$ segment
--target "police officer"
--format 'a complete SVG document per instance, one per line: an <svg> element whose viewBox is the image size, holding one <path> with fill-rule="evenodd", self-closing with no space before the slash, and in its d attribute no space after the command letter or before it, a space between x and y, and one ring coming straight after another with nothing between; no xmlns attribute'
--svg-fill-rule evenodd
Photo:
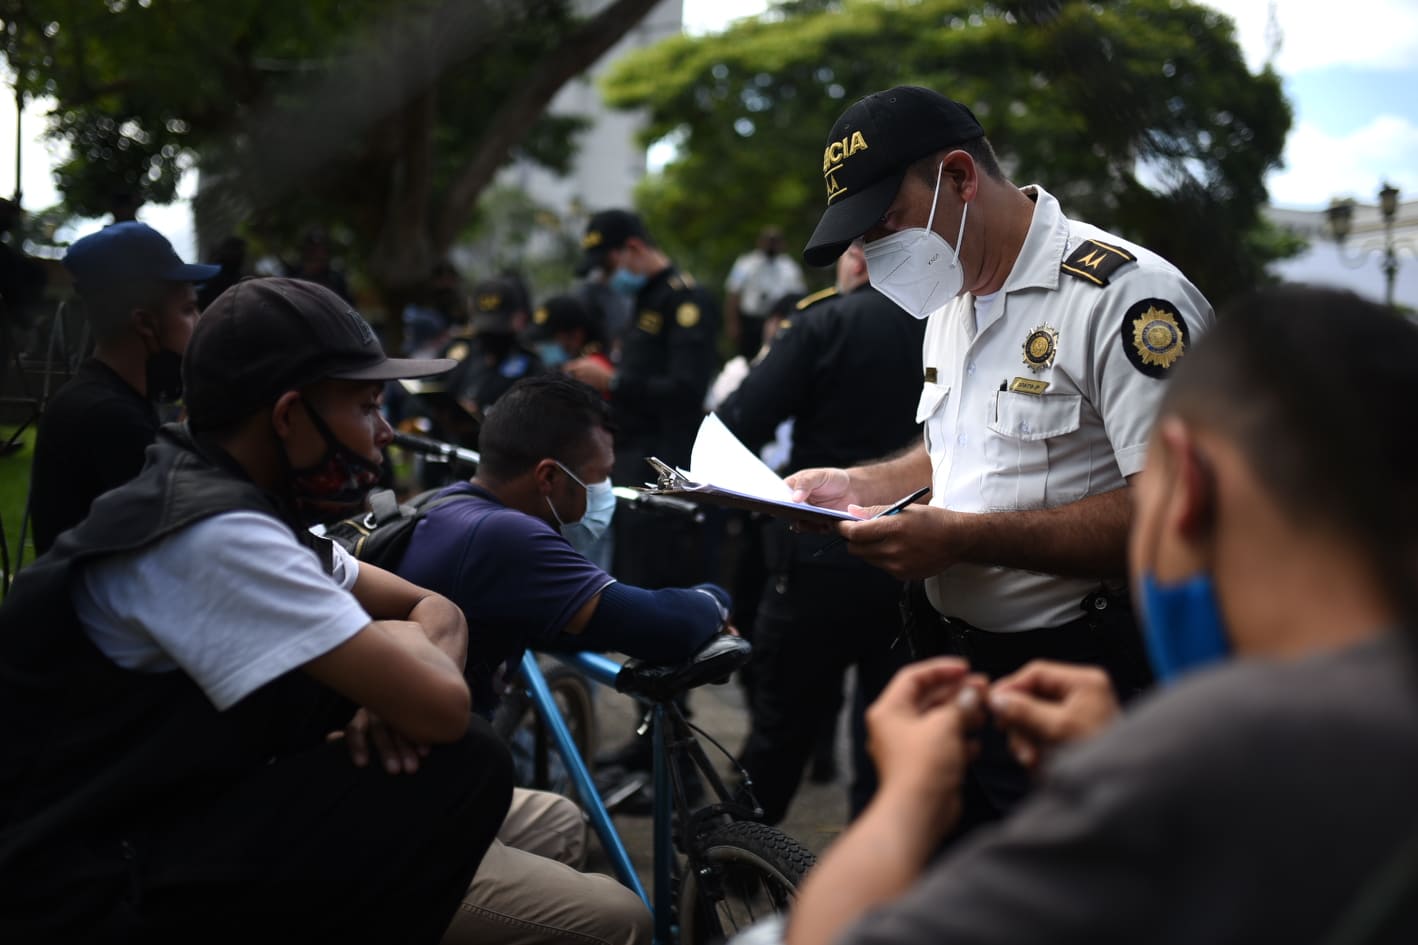
<svg viewBox="0 0 1418 945"><path fill-rule="evenodd" d="M611 287L634 301L634 315L622 343L620 363L613 371L597 359L581 357L564 365L565 372L601 391L609 392L617 423L615 481L632 484L645 481L651 473L644 459L652 455L670 464L688 466L691 448L702 416L702 403L716 367L715 339L718 327L718 309L711 296L687 274L679 272L651 237L638 215L624 209L597 212L590 220L583 242L585 268L607 271ZM657 521L648 513L616 516L617 578L647 587L693 584L705 578L700 541L684 533L683 523Z"/></svg>
<svg viewBox="0 0 1418 945"><path fill-rule="evenodd" d="M828 205L803 254L809 265L825 265L861 236L872 285L916 318L928 318L917 420L925 424L924 442L892 461L875 465L807 470L788 479L800 498L866 515L929 483L931 500L879 520L839 525L849 551L903 579L924 579L931 626L919 636L967 657L978 670L998 677L1039 656L1104 665L1123 691L1140 686L1144 663L1132 622L1102 619L1124 603L1121 580L1130 510L1129 484L1141 468L1152 418L1169 372L1214 317L1207 300L1173 265L1142 247L1066 216L1056 199L1039 186L1017 187L1004 177L981 126L966 106L924 88L899 87L868 96L849 107L835 123L822 158ZM972 770L976 791L967 791L968 822L1008 807L1028 784L995 737Z"/></svg>
<svg viewBox="0 0 1418 945"><path fill-rule="evenodd" d="M754 623L755 668L751 731L741 758L770 824L781 820L795 791L822 720L835 718L846 668L856 665L857 677L852 713L854 771L849 800L854 817L875 790L875 774L862 743L864 710L904 660L906 646L892 646L896 634L863 632L863 628L899 624L900 581L846 552L832 536L793 533L776 521L764 532L765 558L770 574ZM920 431L912 408L920 393L916 375L925 326L868 285L863 250L855 243L838 260L836 287L803 299L781 327L764 357L717 412L728 428L754 449L772 438L778 423L794 418L789 469L844 465L880 459L914 443Z"/></svg>
<svg viewBox="0 0 1418 945"><path fill-rule="evenodd" d="M449 344L445 355L461 362L449 379L448 386L464 409L477 416L489 408L518 379L543 373L545 369L537 354L520 343L517 335L527 327L528 316L520 287L506 278L495 278L478 283L471 294L471 337L456 339Z"/></svg>

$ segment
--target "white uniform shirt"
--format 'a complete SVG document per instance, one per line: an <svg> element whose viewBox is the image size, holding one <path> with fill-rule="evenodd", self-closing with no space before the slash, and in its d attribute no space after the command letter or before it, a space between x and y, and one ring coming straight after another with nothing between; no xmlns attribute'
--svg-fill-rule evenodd
<svg viewBox="0 0 1418 945"><path fill-rule="evenodd" d="M727 292L740 294L740 311L751 317L765 317L773 303L787 293L804 291L804 281L800 267L784 253L771 257L759 249L737 258L726 283Z"/></svg>
<svg viewBox="0 0 1418 945"><path fill-rule="evenodd" d="M974 297L964 293L930 316L924 343L925 380L917 414L934 471L931 504L966 513L1050 509L1125 486L1125 478L1139 471L1169 366L1215 321L1211 306L1174 266L1150 251L1064 216L1055 198L1040 188L1028 188L1037 205L1022 250L1001 291L977 314ZM925 582L928 595L936 610L988 630L1006 632L1062 625L1081 616L1081 599L1099 588L1099 580L1068 578L995 566L958 563ZM1082 278L1061 268L1080 248L1087 254L1070 265Z"/></svg>

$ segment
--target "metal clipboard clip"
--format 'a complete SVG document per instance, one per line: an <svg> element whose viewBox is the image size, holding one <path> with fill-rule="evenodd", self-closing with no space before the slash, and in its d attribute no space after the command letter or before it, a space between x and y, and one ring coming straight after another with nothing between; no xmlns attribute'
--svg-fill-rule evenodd
<svg viewBox="0 0 1418 945"><path fill-rule="evenodd" d="M663 491L676 491L685 489L693 485L684 475L674 468L655 457L646 457L646 461L656 473L657 479L652 488Z"/></svg>

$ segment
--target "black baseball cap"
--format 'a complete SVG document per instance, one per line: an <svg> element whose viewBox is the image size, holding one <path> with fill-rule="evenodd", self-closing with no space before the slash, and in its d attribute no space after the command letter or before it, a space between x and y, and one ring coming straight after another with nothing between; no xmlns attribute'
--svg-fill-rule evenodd
<svg viewBox="0 0 1418 945"><path fill-rule="evenodd" d="M110 225L77 241L70 246L61 262L74 278L76 288L82 296L95 297L111 293L122 287L145 281L157 281L199 283L209 280L220 272L220 266L184 263L166 237L146 224L130 221Z"/></svg>
<svg viewBox="0 0 1418 945"><path fill-rule="evenodd" d="M984 137L983 128L968 107L931 90L914 86L901 86L866 96L846 109L832 127L823 156L823 174L827 192L827 207L802 254L806 264L822 268L835 261L852 241L861 236L884 215L897 194L906 169L913 162L932 152Z"/></svg>
<svg viewBox="0 0 1418 945"><path fill-rule="evenodd" d="M521 291L507 279L495 278L478 282L473 288L470 299L471 320L470 326L474 332L507 332L512 330L515 315L521 310Z"/></svg>
<svg viewBox="0 0 1418 945"><path fill-rule="evenodd" d="M298 279L273 277L242 280L226 290L211 303L197 321L182 364L184 399L194 429L217 429L241 420L278 399L282 393L326 379L383 381L434 376L451 370L457 362L451 359L389 359L368 322L337 294L322 285Z"/></svg>
<svg viewBox="0 0 1418 945"><path fill-rule="evenodd" d="M640 217L631 211L620 209L610 209L598 212L591 217L582 240L583 258L577 269L578 274L583 275L593 269L603 267L607 252L622 247L632 237L648 240L648 231Z"/></svg>

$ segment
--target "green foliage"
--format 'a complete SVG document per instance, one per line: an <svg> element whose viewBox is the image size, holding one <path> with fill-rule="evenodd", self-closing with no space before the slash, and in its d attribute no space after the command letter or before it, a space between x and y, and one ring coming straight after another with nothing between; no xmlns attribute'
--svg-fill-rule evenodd
<svg viewBox="0 0 1418 945"><path fill-rule="evenodd" d="M1020 183L1038 182L1057 195L1070 215L1117 231L1172 258L1218 303L1256 280L1279 244L1252 237L1265 196L1263 174L1278 162L1292 115L1275 74L1248 72L1228 18L1186 0L1039 0L1001 4L968 0L799 0L712 37L675 37L623 59L603 83L611 105L648 110L647 142L667 139L677 144L677 156L661 174L646 181L639 196L653 231L703 280L720 280L763 223L779 222L798 245L804 244L825 203L819 158L830 127L842 110L859 96L898 84L927 85L968 104L986 127L1009 176Z"/></svg>
<svg viewBox="0 0 1418 945"><path fill-rule="evenodd" d="M478 195L500 165L519 155L559 172L568 166L583 120L566 116L536 119L553 93L645 14L652 0L615 0L587 20L575 0L196 0L0 0L4 52L24 93L58 100L47 134L70 145L72 156L56 173L68 209L75 214L103 216L118 192L159 203L170 201L184 168L199 165L198 226L205 239L214 241L237 229L256 245L289 248L307 226L324 225L391 300L421 280L472 216Z"/></svg>

